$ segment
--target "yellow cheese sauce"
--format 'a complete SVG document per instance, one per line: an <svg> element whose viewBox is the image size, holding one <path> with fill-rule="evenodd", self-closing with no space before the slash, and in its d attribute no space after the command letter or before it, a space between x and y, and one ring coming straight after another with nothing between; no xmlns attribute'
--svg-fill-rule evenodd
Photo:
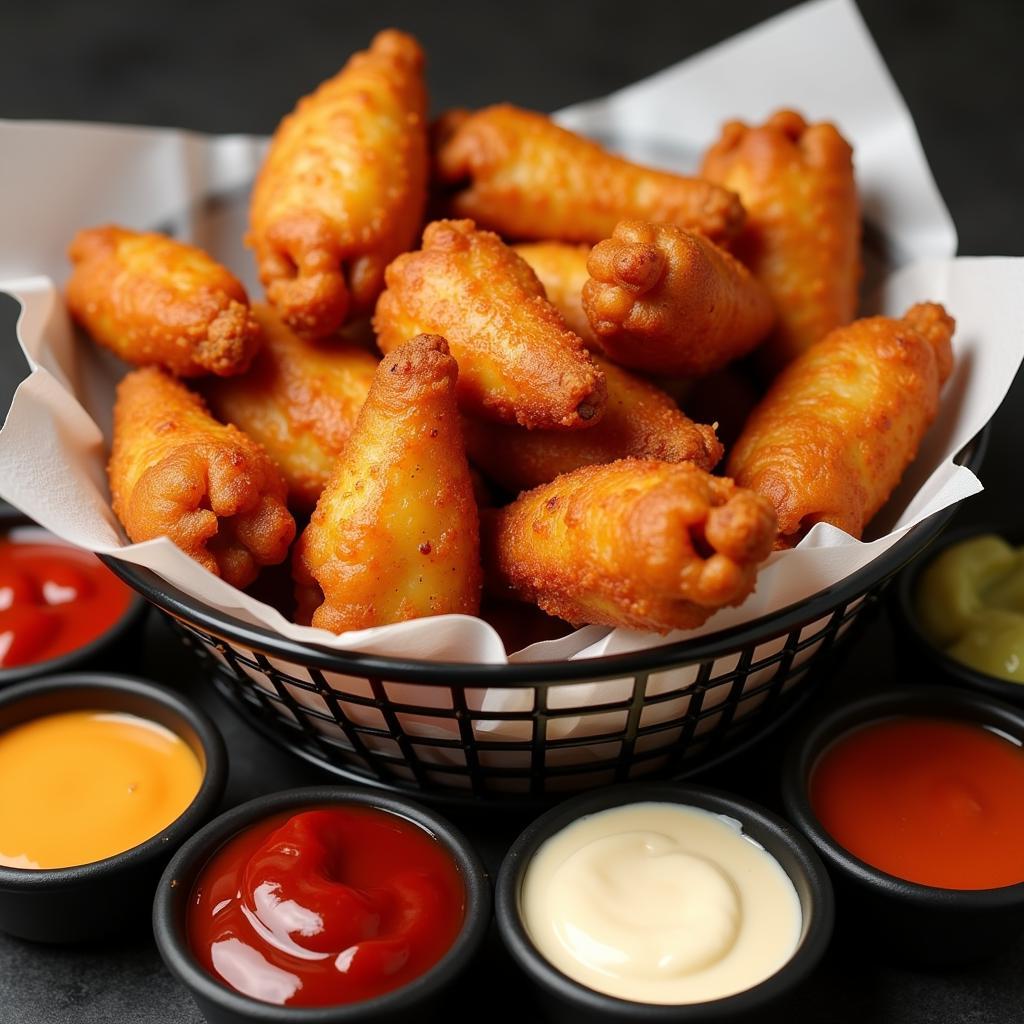
<svg viewBox="0 0 1024 1024"><path fill-rule="evenodd" d="M127 714L103 711L70 711L41 717L0 732L0 864L19 868L44 869L81 865L110 857L145 842L179 817L197 794L204 774L196 754L177 734L154 722Z"/></svg>
<svg viewBox="0 0 1024 1024"><path fill-rule="evenodd" d="M1024 682L1024 550L1015 548L997 535L981 535L951 546L937 556L920 574L915 595L916 611L922 631L933 644L957 661L982 673L1013 682Z"/></svg>
<svg viewBox="0 0 1024 1024"><path fill-rule="evenodd" d="M802 919L796 888L776 860L742 833L738 822L698 808L670 803L646 802L617 807L585 817L548 839L533 858L524 877L521 903L525 927L540 953L567 976L592 989L623 999L655 1004L682 1004L708 1001L746 990L772 975L790 959L799 941Z"/></svg>

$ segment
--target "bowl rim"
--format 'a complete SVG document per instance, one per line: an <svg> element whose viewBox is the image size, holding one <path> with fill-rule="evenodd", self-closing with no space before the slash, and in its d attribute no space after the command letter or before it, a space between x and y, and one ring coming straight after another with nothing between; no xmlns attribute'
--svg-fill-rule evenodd
<svg viewBox="0 0 1024 1024"><path fill-rule="evenodd" d="M34 678L0 689L0 708L48 693L106 690L116 695L128 695L177 715L195 734L203 751L205 766L199 788L192 800L173 821L142 843L101 860L60 868L35 869L0 866L0 891L28 892L60 889L92 884L157 859L192 833L213 811L221 799L227 778L227 753L223 738L213 721L196 702L168 687L140 677L104 672L76 672ZM84 698L81 710L91 710L95 706Z"/></svg>
<svg viewBox="0 0 1024 1024"><path fill-rule="evenodd" d="M950 889L922 884L892 875L858 858L830 836L813 811L807 789L815 761L832 742L860 726L920 710L927 716L988 723L1008 731L1024 744L1024 711L984 694L949 686L921 685L890 688L852 700L809 721L796 735L783 758L781 779L782 797L786 815L809 840L829 867L861 887L920 909L962 911L995 910L1024 904L1024 878L1018 883L987 889Z"/></svg>
<svg viewBox="0 0 1024 1024"><path fill-rule="evenodd" d="M91 660L118 640L134 627L148 609L148 603L139 591L115 572L117 577L129 588L129 600L126 609L110 626L87 643L69 651L44 660L0 669L0 688L40 676L66 672ZM12 506L0 503L0 534L5 535L11 530L26 527L44 532L57 545L92 554L85 549L64 541ZM107 569L112 569L102 556L94 554Z"/></svg>
<svg viewBox="0 0 1024 1024"><path fill-rule="evenodd" d="M294 641L261 627L244 621L196 600L145 568L105 555L98 556L120 577L153 604L176 619L249 649L319 670L426 685L516 687L613 678L666 669L714 659L793 630L831 614L838 606L850 603L903 568L940 534L958 507L955 503L918 523L888 549L853 574L807 598L746 623L703 636L655 646L641 651L583 659L504 664L440 661L339 650ZM991 428L987 423L955 457L956 463L977 471L983 459Z"/></svg>
<svg viewBox="0 0 1024 1024"><path fill-rule="evenodd" d="M668 782L658 783L627 783L589 792L559 804L530 823L511 845L501 865L496 886L495 905L498 930L507 951L532 982L556 998L600 1019L602 1015L632 1020L659 1022L698 1020L727 1020L757 1009L789 991L804 980L818 964L830 942L835 918L834 896L828 873L813 847L792 825L754 801L716 788ZM718 999L692 1003L658 1004L627 1000L591 989L560 971L535 947L521 916L520 895L525 874L536 851L548 839L584 816L631 803L666 802L695 807L739 820L747 835L767 834L787 848L809 893L810 921L804 916L801 938L789 959L773 974L749 988ZM787 876L793 877L789 869L780 863Z"/></svg>
<svg viewBox="0 0 1024 1024"><path fill-rule="evenodd" d="M487 933L491 916L491 889L489 875L474 847L460 830L440 814L406 797L352 786L320 785L283 790L258 796L219 815L188 839L172 857L157 886L152 915L153 932L157 948L167 968L192 994L239 1018L272 1024L341 1024L405 1009L429 997L449 983L477 953ZM264 1002L235 991L206 971L197 961L183 932L184 910L198 876L217 850L248 827L283 810L320 807L326 804L359 805L403 817L429 832L441 843L457 865L465 883L466 909L462 927L444 956L422 974L397 989L366 1000L315 1007L292 1007Z"/></svg>
<svg viewBox="0 0 1024 1024"><path fill-rule="evenodd" d="M931 641L922 629L915 608L916 587L922 573L942 552L959 543L980 536L991 534L1019 546L1024 540L1024 528L1009 526L999 526L989 520L981 523L958 526L946 532L936 542L928 557L917 560L902 572L893 586L890 609L916 650L941 672L959 683L1014 703L1024 702L1024 678L1018 683L991 675L958 661Z"/></svg>

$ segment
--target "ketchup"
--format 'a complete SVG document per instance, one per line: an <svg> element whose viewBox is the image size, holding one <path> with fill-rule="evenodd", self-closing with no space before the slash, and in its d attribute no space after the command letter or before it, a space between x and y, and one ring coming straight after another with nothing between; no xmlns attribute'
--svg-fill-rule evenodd
<svg viewBox="0 0 1024 1024"><path fill-rule="evenodd" d="M319 1006L349 1003L380 996L421 976L444 956L461 930L465 909L465 888L457 864L440 843L421 827L396 815L367 807L336 805L270 818L233 837L208 861L193 890L187 921L189 943L197 959L211 974L243 994L266 1002L296 1006Z"/></svg>
<svg viewBox="0 0 1024 1024"><path fill-rule="evenodd" d="M48 660L73 651L95 640L117 623L129 606L132 592L91 553L62 544L19 539L16 531L0 542L0 668L9 668ZM32 535L47 536L41 531L32 531Z"/></svg>

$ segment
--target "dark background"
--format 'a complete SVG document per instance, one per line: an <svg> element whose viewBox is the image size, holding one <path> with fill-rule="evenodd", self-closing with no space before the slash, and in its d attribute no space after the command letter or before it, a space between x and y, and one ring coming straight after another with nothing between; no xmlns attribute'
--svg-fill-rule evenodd
<svg viewBox="0 0 1024 1024"><path fill-rule="evenodd" d="M414 32L426 46L434 109L507 100L546 111L606 93L684 58L790 6L767 0L665 0L485 3L374 2L369 4L250 0L246 3L97 3L0 0L0 117L106 121L183 127L202 131L269 133L298 97L335 70L378 29L392 24ZM914 2L861 1L859 7L913 114L934 174L959 231L961 254L1014 255L1024 252L1024 4L1013 0ZM201 1019L187 995L167 976L145 938L87 950L45 950L0 937L0 1023L186 1022ZM1024 943L989 965L940 975L879 966L858 950L838 947L790 1011L790 1020L829 1024L880 1022L1011 1022L1024 1018ZM1019 523L1014 475L1024 455L1019 426L1024 387L1019 380L997 417L984 470L985 493L969 500L957 518L964 522ZM201 696L226 732L232 756L231 803L265 789L316 781L309 771L256 739L205 692ZM523 1000L521 983L496 947L460 995L452 1017L491 1011L497 996L510 1011ZM881 620L842 667L837 685L854 687L866 676L891 678L895 638ZM164 626L154 618L149 624L144 672L199 692L193 664L175 650ZM22 374L13 335L14 303L0 297L0 410ZM711 780L743 789L752 772L760 776L782 738ZM488 860L496 862L515 825L482 825L476 832ZM518 1006L527 1021L537 1016L529 1004Z"/></svg>

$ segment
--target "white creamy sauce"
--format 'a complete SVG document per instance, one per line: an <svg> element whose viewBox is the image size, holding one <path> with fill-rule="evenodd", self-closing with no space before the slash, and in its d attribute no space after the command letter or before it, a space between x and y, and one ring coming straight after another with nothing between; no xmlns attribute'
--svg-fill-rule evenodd
<svg viewBox="0 0 1024 1024"><path fill-rule="evenodd" d="M536 947L557 969L585 986L616 997L645 1003L676 1004L704 1002L746 990L772 975L789 960L798 943L803 918L794 885L775 859L742 833L738 821L681 804L648 802L617 807L582 818L544 842L525 873L521 901L524 923Z"/></svg>

